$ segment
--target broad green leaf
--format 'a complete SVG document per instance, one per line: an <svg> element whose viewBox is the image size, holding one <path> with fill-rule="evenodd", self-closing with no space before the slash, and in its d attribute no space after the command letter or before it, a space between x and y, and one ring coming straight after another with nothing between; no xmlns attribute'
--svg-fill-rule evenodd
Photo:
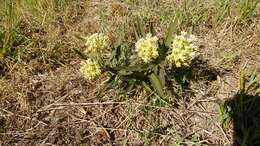
<svg viewBox="0 0 260 146"><path fill-rule="evenodd" d="M119 75L124 76L130 75L134 73L131 71L123 70L119 70L118 73Z"/></svg>
<svg viewBox="0 0 260 146"><path fill-rule="evenodd" d="M153 67L153 71L157 76L159 73L159 65L157 65Z"/></svg>
<svg viewBox="0 0 260 146"><path fill-rule="evenodd" d="M174 19L170 24L168 29L166 33L165 40L164 42L167 47L170 47L171 45L171 44L173 37L173 32L174 34L177 30L178 24L179 15L176 15Z"/></svg>
<svg viewBox="0 0 260 146"><path fill-rule="evenodd" d="M106 65L111 67L112 68L116 68L124 66L127 64L127 52L126 47L122 46L124 45L120 45L118 46L112 50L112 52L109 60L106 60Z"/></svg>
<svg viewBox="0 0 260 146"><path fill-rule="evenodd" d="M153 68L155 66L153 64L149 65L151 64L147 64L141 65L137 64L132 66L123 67L117 70L122 71L128 72L126 71L131 72L138 72L147 71Z"/></svg>
<svg viewBox="0 0 260 146"><path fill-rule="evenodd" d="M160 82L163 84L161 85L165 87L166 84L165 77L166 74L165 69L163 65L161 65L159 73L159 76Z"/></svg>
<svg viewBox="0 0 260 146"><path fill-rule="evenodd" d="M137 82L136 79L129 79L131 80L127 80L128 86L127 91L131 91L135 86Z"/></svg>
<svg viewBox="0 0 260 146"><path fill-rule="evenodd" d="M109 60L106 61L107 66L109 66L113 68L117 66L118 64L118 57L120 53L120 50L121 46L120 45L118 46L113 49Z"/></svg>
<svg viewBox="0 0 260 146"><path fill-rule="evenodd" d="M115 80L116 76L117 75L111 75L107 81L106 80L106 84L110 84L111 83Z"/></svg>
<svg viewBox="0 0 260 146"><path fill-rule="evenodd" d="M156 91L157 94L161 97L165 97L164 90L164 86L163 88L162 84L159 79L157 75L153 73L150 75L149 74L149 78L151 83L153 87Z"/></svg>
<svg viewBox="0 0 260 146"><path fill-rule="evenodd" d="M159 42L159 46L158 53L159 51L159 56L156 61L156 64L160 64L161 62L165 61L165 59L167 55L167 53L169 48L164 45L164 44Z"/></svg>
<svg viewBox="0 0 260 146"><path fill-rule="evenodd" d="M124 66L128 64L127 47L126 49L126 47L122 45L120 49L120 54L118 58L118 63L120 66Z"/></svg>

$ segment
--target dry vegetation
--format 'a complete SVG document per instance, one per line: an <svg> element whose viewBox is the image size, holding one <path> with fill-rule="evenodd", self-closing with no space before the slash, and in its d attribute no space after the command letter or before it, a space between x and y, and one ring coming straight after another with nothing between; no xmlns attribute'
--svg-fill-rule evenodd
<svg viewBox="0 0 260 146"><path fill-rule="evenodd" d="M239 89L239 69L241 65L248 70L255 68L260 69L260 9L259 4L251 12L249 8L240 8L237 1L200 0L196 1L188 0L183 1L173 0L73 0L0 0L0 47L2 47L0 57L1 61L0 72L0 146L15 145L21 146L38 145L80 145L84 146L97 145L143 145L198 146L202 145L211 146L228 146L233 144L233 126L223 127L220 121L219 105L235 95ZM107 78L105 74L91 82L85 80L79 72L80 60L72 49L84 49L84 43L79 39L95 32L104 32L114 39L123 31L125 35L124 41L133 46L134 38L132 21L138 15L147 20L152 20L156 27L156 32L160 37L164 35L163 31L176 14L180 14L180 21L179 30L189 30L198 37L202 62L197 63L199 76L197 81L193 81L180 99L176 99L176 105L165 107L151 105L148 100L150 96L145 93L142 88L136 88L126 93L121 93L113 89L105 89L104 82Z"/></svg>

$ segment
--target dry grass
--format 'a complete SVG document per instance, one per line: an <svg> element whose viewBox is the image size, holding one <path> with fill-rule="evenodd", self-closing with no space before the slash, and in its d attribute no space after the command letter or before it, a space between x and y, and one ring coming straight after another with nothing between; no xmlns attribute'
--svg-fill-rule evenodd
<svg viewBox="0 0 260 146"><path fill-rule="evenodd" d="M78 36L85 36L98 31L106 32L113 40L122 31L126 34L125 41L131 43L134 38L131 23L136 15L145 16L154 22L159 36L163 36L163 31L173 16L177 6L181 8L184 4L179 1L162 0L158 1L147 1L128 0L121 2L116 0L100 1L79 1L60 0L60 4L42 0L36 8L21 3L17 9L20 18L15 37L23 37L23 42L15 41L14 49L18 50L18 57L6 57L3 62L7 62L0 78L0 145L91 145L170 145L175 144L191 146L207 145L228 146L232 144L232 127L225 129L220 126L218 108L219 103L233 96L238 90L239 67L244 64L246 68L260 68L260 22L259 7L257 7L258 12L246 22L234 21L235 16L228 16L218 24L211 18L219 14L211 4L212 0L202 3L198 1L199 6L194 4L194 10L178 10L188 19L183 19L181 29L191 30L198 36L201 56L208 63L204 68L210 67L215 69L218 73L213 80L205 78L191 84L190 88L181 99L177 100L177 106L163 107L158 107L150 105L147 100L149 96L140 87L124 95L119 95L113 90L103 90L106 74L92 82L88 82L80 75L78 70L80 60L71 49L76 48L84 48L84 43L79 40ZM201 20L193 22L188 21L190 16L201 16ZM5 30L6 24L0 21L0 31ZM205 9L208 13L201 13ZM204 8L199 11L199 7Z"/></svg>

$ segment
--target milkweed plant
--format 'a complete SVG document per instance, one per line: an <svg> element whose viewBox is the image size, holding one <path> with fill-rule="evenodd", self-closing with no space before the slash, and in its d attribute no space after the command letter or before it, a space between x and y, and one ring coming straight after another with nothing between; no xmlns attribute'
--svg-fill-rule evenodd
<svg viewBox="0 0 260 146"><path fill-rule="evenodd" d="M146 33L144 26L139 23L136 26L135 32L136 36L136 42L130 46L134 47L132 48L126 46L128 45L123 43L120 37L113 47L108 36L102 33L95 33L85 38L84 39L86 48L85 51L80 51L75 49L76 53L80 55L82 59L80 70L83 77L87 80L92 80L100 76L102 72L107 72L109 76L108 84L119 85L132 89L137 84L141 85L148 91L159 97L165 101L172 96L168 82L172 80L169 74L172 70L177 70L183 67L189 67L190 63L197 53L196 37L193 35L183 31L178 35L174 35L176 28L174 27L175 23L173 20L164 38L160 38L151 30L154 30L152 26L149 27L150 32ZM130 50L134 50L131 53Z"/></svg>

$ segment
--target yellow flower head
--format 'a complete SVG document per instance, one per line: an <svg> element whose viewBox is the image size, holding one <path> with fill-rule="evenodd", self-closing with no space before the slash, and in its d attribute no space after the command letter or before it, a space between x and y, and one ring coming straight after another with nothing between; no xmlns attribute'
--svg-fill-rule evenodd
<svg viewBox="0 0 260 146"><path fill-rule="evenodd" d="M98 62L94 61L90 59L87 60L82 62L81 65L80 71L86 79L91 80L95 78L96 77L101 74L100 64L99 66Z"/></svg>
<svg viewBox="0 0 260 146"><path fill-rule="evenodd" d="M197 49L197 48L193 43L196 39L194 35L189 35L185 32L181 32L181 35L176 36L174 40L173 41L171 50L170 54L166 57L166 59L170 65L175 64L176 67L187 66L191 63L190 62L194 56Z"/></svg>
<svg viewBox="0 0 260 146"><path fill-rule="evenodd" d="M86 38L86 42L87 48L85 51L85 53L98 54L100 53L109 46L109 40L108 36L105 35L101 33L96 33Z"/></svg>
<svg viewBox="0 0 260 146"><path fill-rule="evenodd" d="M145 63L149 63L150 62L154 59L156 59L159 55L157 48L158 50L158 39L155 35L153 38L151 33L147 34L145 38L140 38L142 39L138 40L135 46L136 46L136 50L138 55Z"/></svg>

